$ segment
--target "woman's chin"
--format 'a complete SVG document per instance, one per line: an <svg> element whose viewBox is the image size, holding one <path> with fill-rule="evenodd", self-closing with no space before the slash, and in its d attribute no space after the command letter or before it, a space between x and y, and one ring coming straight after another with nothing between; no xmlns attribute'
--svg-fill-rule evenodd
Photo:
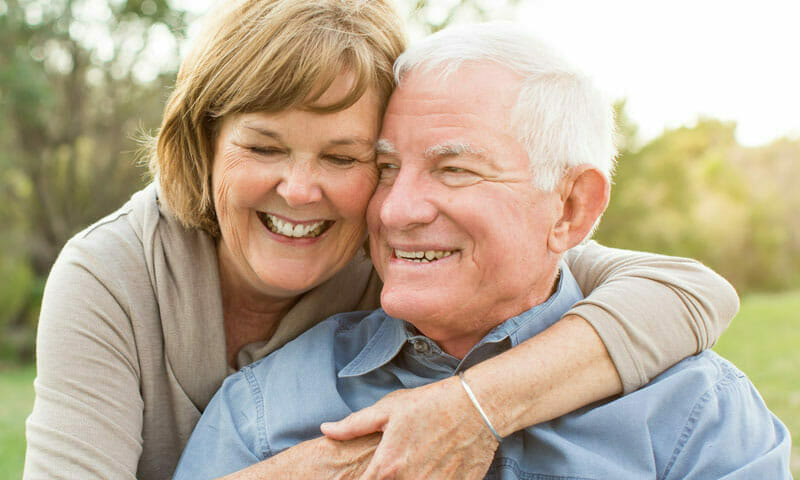
<svg viewBox="0 0 800 480"><path fill-rule="evenodd" d="M294 264L290 266L281 264L285 262L278 261L269 265L267 270L260 272L256 271L261 286L260 290L266 295L283 298L298 296L307 292L322 283L329 278L335 273L321 272L318 268Z"/></svg>
<svg viewBox="0 0 800 480"><path fill-rule="evenodd" d="M281 298L288 298L302 295L315 287L318 283L304 279L277 279L273 278L265 279L262 278L262 287L261 291L266 295Z"/></svg>

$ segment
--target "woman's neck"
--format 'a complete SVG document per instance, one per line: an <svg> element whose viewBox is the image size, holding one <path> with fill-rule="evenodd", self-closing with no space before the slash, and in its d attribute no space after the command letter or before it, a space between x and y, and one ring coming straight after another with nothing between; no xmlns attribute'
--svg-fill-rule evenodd
<svg viewBox="0 0 800 480"><path fill-rule="evenodd" d="M219 265L223 310L223 315L227 357L228 364L234 368L238 368L236 359L239 352L245 345L255 342L269 340L275 332L280 322L297 301L300 296L288 297L276 297L261 293L235 270L235 267L220 259Z"/></svg>

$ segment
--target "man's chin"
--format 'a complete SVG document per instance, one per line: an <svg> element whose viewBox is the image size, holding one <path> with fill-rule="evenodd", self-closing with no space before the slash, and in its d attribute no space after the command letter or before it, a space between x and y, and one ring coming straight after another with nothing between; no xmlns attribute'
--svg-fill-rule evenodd
<svg viewBox="0 0 800 480"><path fill-rule="evenodd" d="M453 307L447 299L433 291L408 291L400 289L384 288L381 297L381 306L390 316L404 320L416 326L432 322L436 319L446 316L453 311Z"/></svg>

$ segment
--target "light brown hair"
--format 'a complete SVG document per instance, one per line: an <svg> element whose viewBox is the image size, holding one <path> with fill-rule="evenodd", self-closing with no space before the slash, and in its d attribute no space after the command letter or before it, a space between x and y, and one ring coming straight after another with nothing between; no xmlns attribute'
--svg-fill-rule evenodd
<svg viewBox="0 0 800 480"><path fill-rule="evenodd" d="M219 231L211 193L211 169L218 126L224 116L239 113L261 112L274 113L293 108L300 108L321 113L343 110L356 102L367 89L374 88L384 109L394 85L392 67L394 60L406 48L403 24L388 0L241 0L226 3L218 10L210 13L194 47L182 64L150 157L150 170L161 186L161 200L187 228L201 228L216 237ZM338 75L347 72L356 80L347 94L331 104L320 104L319 99Z"/></svg>

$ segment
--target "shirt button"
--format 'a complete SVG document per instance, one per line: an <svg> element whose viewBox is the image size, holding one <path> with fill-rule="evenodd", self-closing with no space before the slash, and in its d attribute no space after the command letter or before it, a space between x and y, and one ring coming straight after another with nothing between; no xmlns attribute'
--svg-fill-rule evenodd
<svg viewBox="0 0 800 480"><path fill-rule="evenodd" d="M414 342L414 350L418 353L423 354L428 353L429 349L429 345L426 342L422 341L418 341Z"/></svg>

